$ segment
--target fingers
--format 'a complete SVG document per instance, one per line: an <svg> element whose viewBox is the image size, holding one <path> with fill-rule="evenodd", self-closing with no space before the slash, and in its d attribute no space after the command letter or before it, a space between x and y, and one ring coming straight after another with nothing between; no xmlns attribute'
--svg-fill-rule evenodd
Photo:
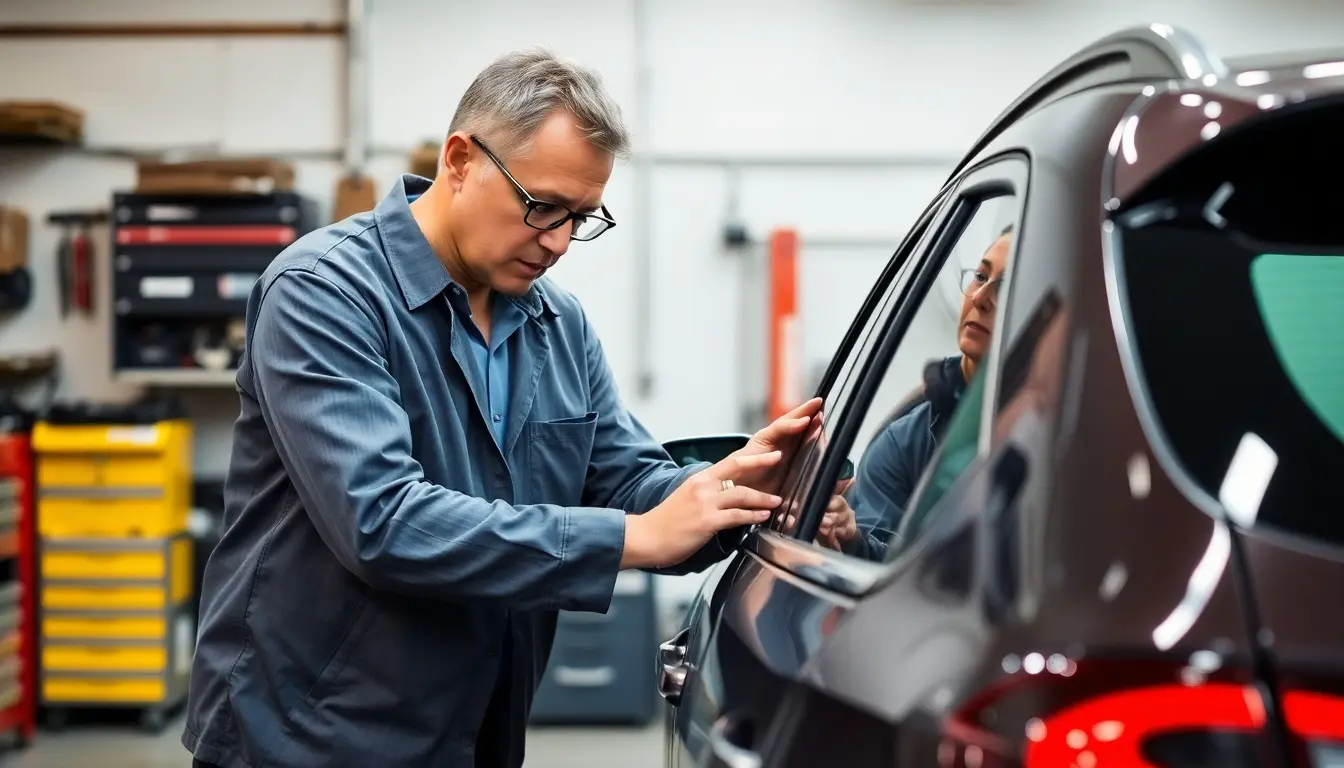
<svg viewBox="0 0 1344 768"><path fill-rule="evenodd" d="M719 492L715 497L720 508L764 509L768 511L776 508L783 502L781 497L744 486L734 486L731 490Z"/></svg>
<svg viewBox="0 0 1344 768"><path fill-rule="evenodd" d="M756 434L756 438L768 444L772 441L780 438L803 433L814 420L814 416L820 413L823 402L821 398L813 398L780 417Z"/></svg>
<svg viewBox="0 0 1344 768"><path fill-rule="evenodd" d="M808 418L818 413L822 407L823 401L821 397L816 397L801 404L781 417L783 419L791 419Z"/></svg>
<svg viewBox="0 0 1344 768"><path fill-rule="evenodd" d="M765 453L740 455L731 455L705 470L706 474L718 481L727 480L734 480L748 472L773 466L781 460L783 455L781 451L776 450Z"/></svg>
<svg viewBox="0 0 1344 768"><path fill-rule="evenodd" d="M728 508L720 510L720 517L721 529L728 529L748 525L762 523L769 519L771 513L770 509L755 509Z"/></svg>

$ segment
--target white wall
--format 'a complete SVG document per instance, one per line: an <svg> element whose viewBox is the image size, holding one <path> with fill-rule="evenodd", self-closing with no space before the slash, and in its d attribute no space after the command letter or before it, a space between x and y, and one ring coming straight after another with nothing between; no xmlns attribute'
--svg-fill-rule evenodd
<svg viewBox="0 0 1344 768"><path fill-rule="evenodd" d="M739 212L759 236L775 225L793 225L809 236L887 238L893 246L956 157L1016 94L1063 56L1120 26L1158 21L1189 27L1224 55L1344 44L1344 3L1307 0L1251 3L1241 0L1134 0L1126 4L1091 0L647 0L646 45L635 32L635 0L595 0L572 7L534 0L455 4L436 0L370 0L371 144L402 148L442 133L462 89L489 59L513 47L542 43L599 68L632 119L641 150L694 155L895 156L923 157L923 168L745 170L740 178ZM88 144L105 147L217 146L228 153L338 151L343 134L341 44L331 38L162 39L4 41L0 46L0 98L55 98L86 109ZM741 408L763 392L761 328L743 327L743 293L760 284L759 255L724 254L718 242L729 196L728 172L714 167L658 167L653 178L655 392L641 399L636 389L638 224L632 168L620 167L606 197L621 226L591 245L576 244L554 275L584 300L601 333L630 406L658 436L740 428ZM0 201L28 208L35 221L31 242L39 294L32 309L0 325L0 352L57 344L65 351L64 397L126 398L136 394L110 380L106 300L97 321L59 320L54 283L55 230L40 223L46 209L104 205L111 191L134 181L130 162L76 152L0 150ZM10 0L0 4L0 21L336 20L342 3L314 0L177 3L159 0ZM824 363L891 247L804 249L802 299L807 325L803 343L808 368ZM217 475L225 465L234 395L226 391L191 396L198 419L197 471ZM299 186L327 205L340 168L331 160L299 160ZM383 190L406 165L402 156L382 154L370 166ZM638 62L641 51L648 65L650 122L640 123Z"/></svg>

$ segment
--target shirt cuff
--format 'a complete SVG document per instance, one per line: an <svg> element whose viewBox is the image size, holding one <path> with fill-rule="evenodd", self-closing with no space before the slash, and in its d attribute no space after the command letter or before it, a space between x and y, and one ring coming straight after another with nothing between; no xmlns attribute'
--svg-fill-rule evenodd
<svg viewBox="0 0 1344 768"><path fill-rule="evenodd" d="M623 554L625 534L625 512L620 509L579 507L568 509L563 547L555 594L556 609L561 610L605 613L610 606Z"/></svg>

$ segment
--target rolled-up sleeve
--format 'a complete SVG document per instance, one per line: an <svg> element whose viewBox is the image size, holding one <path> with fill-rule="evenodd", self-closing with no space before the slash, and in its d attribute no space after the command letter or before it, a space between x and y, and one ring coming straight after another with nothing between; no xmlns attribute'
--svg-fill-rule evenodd
<svg viewBox="0 0 1344 768"><path fill-rule="evenodd" d="M399 385L388 370L384 325L364 303L325 277L298 267L275 276L256 309L248 359L256 397L284 467L321 538L347 570L377 588L456 600L490 599L519 609L607 610L624 543L624 513L605 504L579 510L546 504L513 506L501 501L486 501L427 481L412 453L410 419L399 401Z"/></svg>
<svg viewBox="0 0 1344 768"><path fill-rule="evenodd" d="M585 342L592 409L598 413L597 430L585 487L585 504L618 508L632 514L641 514L659 505L691 475L708 467L708 462L680 468L642 424L624 406L600 341L585 317ZM675 575L697 572L715 564L731 553L745 533L745 527L722 532L684 562L662 569L650 569L651 572Z"/></svg>

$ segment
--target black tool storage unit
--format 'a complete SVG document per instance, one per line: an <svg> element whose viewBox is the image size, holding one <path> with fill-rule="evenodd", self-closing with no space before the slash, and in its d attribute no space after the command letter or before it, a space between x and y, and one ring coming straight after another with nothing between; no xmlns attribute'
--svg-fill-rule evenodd
<svg viewBox="0 0 1344 768"><path fill-rule="evenodd" d="M123 377L136 376L153 383L155 374L202 374L229 377L236 368L243 343L246 302L256 279L285 247L318 225L314 202L296 193L283 191L260 194L163 194L115 193L112 208L112 279L114 372Z"/></svg>
<svg viewBox="0 0 1344 768"><path fill-rule="evenodd" d="M653 719L660 699L657 694L654 661L658 641L653 578L642 572L627 571L619 574L612 603L607 613L560 612L555 640L546 671L533 703L531 721L538 724L589 724L612 723L645 724Z"/></svg>

